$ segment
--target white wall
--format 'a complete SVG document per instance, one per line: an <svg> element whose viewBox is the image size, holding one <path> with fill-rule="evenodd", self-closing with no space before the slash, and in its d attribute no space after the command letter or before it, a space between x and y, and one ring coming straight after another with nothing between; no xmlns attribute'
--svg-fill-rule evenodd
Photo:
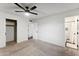
<svg viewBox="0 0 79 59"><path fill-rule="evenodd" d="M64 48L65 44L65 36L64 23L64 18L68 16L72 16L79 15L79 9L74 9L76 10L73 10L61 13L53 15L51 15L38 19L33 21L39 24L39 27L38 30L39 28L38 32L39 30L38 35L38 39L51 43L61 46L63 46Z"/></svg>
<svg viewBox="0 0 79 59"><path fill-rule="evenodd" d="M24 17L12 14L0 12L0 48L3 47L7 46L6 45L6 34L5 36L6 28L6 20L5 22L6 18L11 19L17 20L17 43L27 40L28 36L28 31L27 33L28 27L28 19L24 18Z"/></svg>

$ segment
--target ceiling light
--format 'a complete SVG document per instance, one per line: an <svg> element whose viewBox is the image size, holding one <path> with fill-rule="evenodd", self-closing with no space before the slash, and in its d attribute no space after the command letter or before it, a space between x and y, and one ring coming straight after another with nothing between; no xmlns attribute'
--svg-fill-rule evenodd
<svg viewBox="0 0 79 59"><path fill-rule="evenodd" d="M27 13L24 14L27 16L31 15L27 12Z"/></svg>

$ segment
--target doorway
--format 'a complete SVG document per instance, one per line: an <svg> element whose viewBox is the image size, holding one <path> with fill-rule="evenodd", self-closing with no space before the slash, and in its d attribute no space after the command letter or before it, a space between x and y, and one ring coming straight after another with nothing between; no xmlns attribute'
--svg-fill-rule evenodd
<svg viewBox="0 0 79 59"><path fill-rule="evenodd" d="M33 39L38 39L38 24L31 21L30 23L29 21L28 28L28 40Z"/></svg>
<svg viewBox="0 0 79 59"><path fill-rule="evenodd" d="M6 45L11 45L16 43L17 41L17 21L15 20L10 19L6 19Z"/></svg>

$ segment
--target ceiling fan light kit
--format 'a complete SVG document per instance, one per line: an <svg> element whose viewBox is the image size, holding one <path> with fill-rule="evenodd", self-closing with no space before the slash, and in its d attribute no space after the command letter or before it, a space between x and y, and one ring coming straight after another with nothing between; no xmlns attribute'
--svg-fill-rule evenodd
<svg viewBox="0 0 79 59"><path fill-rule="evenodd" d="M27 12L23 14L27 15L25 16L30 16L30 13Z"/></svg>

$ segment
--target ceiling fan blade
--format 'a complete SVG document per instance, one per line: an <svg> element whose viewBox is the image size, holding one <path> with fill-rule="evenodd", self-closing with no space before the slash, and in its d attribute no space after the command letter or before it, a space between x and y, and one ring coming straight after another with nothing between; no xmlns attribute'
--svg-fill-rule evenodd
<svg viewBox="0 0 79 59"><path fill-rule="evenodd" d="M37 13L31 12L29 10L29 13L36 15L39 15Z"/></svg>
<svg viewBox="0 0 79 59"><path fill-rule="evenodd" d="M37 8L36 6L32 6L34 7L30 8L30 10L33 10Z"/></svg>
<svg viewBox="0 0 79 59"><path fill-rule="evenodd" d="M26 12L24 11L14 11L17 12Z"/></svg>
<svg viewBox="0 0 79 59"><path fill-rule="evenodd" d="M17 3L13 3L22 9L24 10L26 9Z"/></svg>

